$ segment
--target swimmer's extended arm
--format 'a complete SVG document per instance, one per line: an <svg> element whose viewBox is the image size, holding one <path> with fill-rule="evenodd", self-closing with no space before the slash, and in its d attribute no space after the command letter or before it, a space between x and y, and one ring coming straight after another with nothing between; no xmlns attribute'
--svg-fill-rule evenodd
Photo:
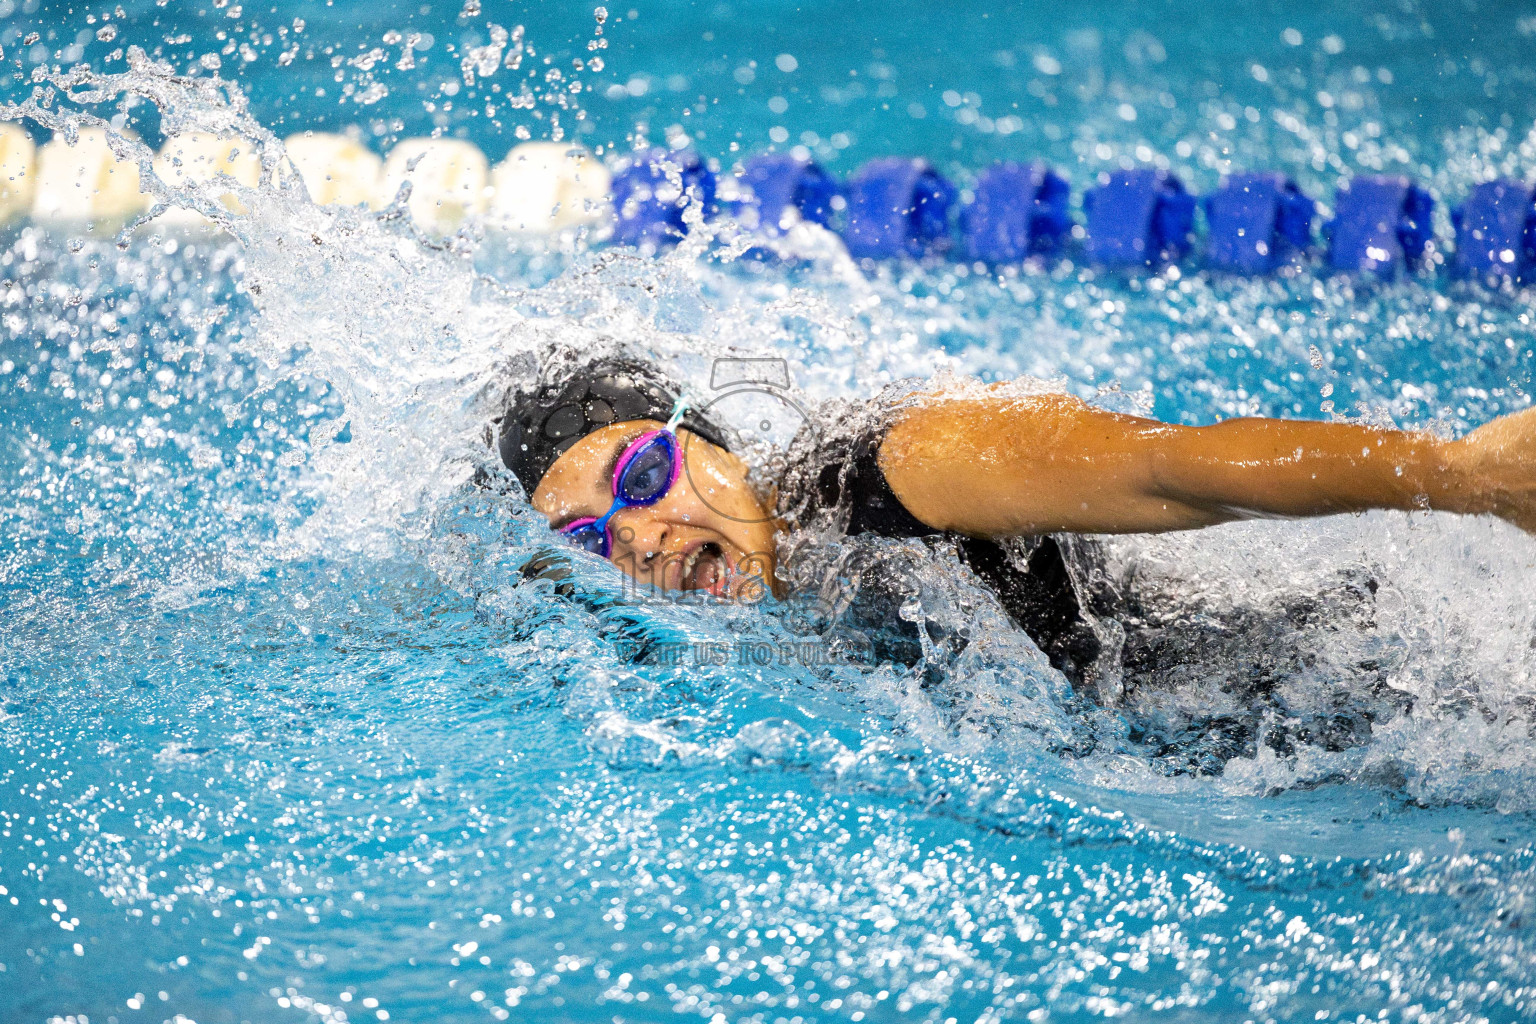
<svg viewBox="0 0 1536 1024"><path fill-rule="evenodd" d="M1425 434L1322 422L1243 418L1205 427L1186 427L1100 410L1067 395L935 397L903 413L887 434L878 459L892 490L911 513L930 526L976 536L1030 535L1057 532L1124 533L1189 529L1249 517L1304 517L1365 510L1427 508L1466 513L1493 513L1536 533L1536 408L1497 420L1455 442Z"/></svg>

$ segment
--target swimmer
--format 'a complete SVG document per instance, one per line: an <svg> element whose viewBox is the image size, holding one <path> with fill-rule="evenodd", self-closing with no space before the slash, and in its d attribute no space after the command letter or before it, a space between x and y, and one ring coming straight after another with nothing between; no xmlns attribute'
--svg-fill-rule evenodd
<svg viewBox="0 0 1536 1024"><path fill-rule="evenodd" d="M761 486L731 447L727 433L689 404L685 395L650 364L602 358L512 397L495 433L501 459L554 530L578 547L610 560L643 585L728 596L746 578L777 587L776 560L785 533L817 522L845 534L953 537L963 560L996 591L1005 608L1068 677L1095 655L1077 591L1052 535L1149 533L1202 528L1241 519L1316 517L1378 508L1495 515L1536 534L1536 407L1495 420L1458 439L1344 423L1242 417L1202 428L1103 411L1063 393L1022 395L1003 386L919 390L825 411L821 419L834 424L825 437L796 439L784 478ZM1036 538L1023 567L997 543L1008 538ZM834 426L861 423L850 435Z"/></svg>

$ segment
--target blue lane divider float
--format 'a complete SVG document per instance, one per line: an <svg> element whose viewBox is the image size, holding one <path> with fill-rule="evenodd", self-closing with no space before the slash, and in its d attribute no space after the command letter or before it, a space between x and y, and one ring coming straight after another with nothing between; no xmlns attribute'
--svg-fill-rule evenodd
<svg viewBox="0 0 1536 1024"><path fill-rule="evenodd" d="M611 186L615 213L614 242L641 247L653 247L676 241L688 232L683 213L691 201L701 204L706 218L715 211L715 176L694 150L669 151L657 148L632 154L614 173Z"/></svg>
<svg viewBox="0 0 1536 1024"><path fill-rule="evenodd" d="M884 158L867 162L848 179L845 186L847 209L843 238L850 254L857 258L920 257L945 251L950 247L950 212L957 195L955 187L922 159Z"/></svg>
<svg viewBox="0 0 1536 1024"><path fill-rule="evenodd" d="M1451 215L1457 240L1454 269L1460 276L1509 279L1523 282L1536 276L1536 196L1530 186L1506 178L1477 185L1467 199L1453 210Z"/></svg>
<svg viewBox="0 0 1536 1024"><path fill-rule="evenodd" d="M1016 263L1033 254L1049 251L1057 247L1072 225L1069 211L1070 185L1040 160L1027 163L999 162L984 170L975 182L973 201L962 208L961 231L965 255L968 259L992 263Z"/></svg>
<svg viewBox="0 0 1536 1024"><path fill-rule="evenodd" d="M1097 186L1086 191L1083 203L1087 219L1087 255L1091 262L1110 268L1148 266L1181 258L1189 250L1195 200L1175 176L1149 167L1100 173Z"/></svg>
<svg viewBox="0 0 1536 1024"><path fill-rule="evenodd" d="M829 224L840 190L838 182L814 161L785 154L770 153L753 157L746 162L736 182L740 192L731 205L732 211L748 228L776 234L786 229L793 218L825 226Z"/></svg>
<svg viewBox="0 0 1536 1024"><path fill-rule="evenodd" d="M1433 235L1431 216L1435 200L1406 176L1359 176L1340 185L1335 198L1335 215L1328 228L1330 238L1329 265L1332 269L1349 272L1366 271L1388 278L1419 263Z"/></svg>
<svg viewBox="0 0 1536 1024"><path fill-rule="evenodd" d="M1206 263L1217 269L1244 274L1262 274L1272 272L1288 260L1305 252L1311 245L1316 203L1302 192L1286 175L1276 172L1225 174L1216 192L1204 197L1208 233L1205 252Z"/></svg>
<svg viewBox="0 0 1536 1024"><path fill-rule="evenodd" d="M614 172L615 242L648 248L672 243L687 233L683 215L690 202L700 203L706 218L721 210L768 234L781 232L793 218L831 227L839 210L846 210L840 229L850 254L858 258L921 257L945 252L951 247L951 213L957 200L957 188L921 159L885 158L865 163L840 190L835 178L809 158L766 153L749 159L723 195L716 195L715 176L695 152L654 149L630 155ZM1110 268L1150 267L1183 258L1191 247L1195 199L1172 174L1149 167L1101 173L1084 195L1086 262ZM1210 268L1248 274L1269 273L1310 250L1317 204L1280 172L1245 172L1226 175L1215 192L1201 200L1209 229L1203 259ZM1013 263L1060 246L1071 228L1069 183L1042 162L1000 162L982 171L959 218L964 257L992 264ZM1324 226L1329 270L1390 277L1423 261L1433 238L1433 196L1406 176L1364 175L1342 183L1336 193L1334 218ZM1528 283L1536 279L1536 186L1505 179L1479 184L1451 214L1458 240L1451 270L1459 276Z"/></svg>

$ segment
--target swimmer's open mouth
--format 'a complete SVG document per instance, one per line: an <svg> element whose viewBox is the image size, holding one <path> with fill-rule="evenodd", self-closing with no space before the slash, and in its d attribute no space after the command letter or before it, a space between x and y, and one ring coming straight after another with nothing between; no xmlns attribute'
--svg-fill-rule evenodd
<svg viewBox="0 0 1536 1024"><path fill-rule="evenodd" d="M691 550L684 556L679 575L679 589L684 591L703 590L718 596L722 595L725 591L730 570L730 566L721 546L713 542L704 542Z"/></svg>

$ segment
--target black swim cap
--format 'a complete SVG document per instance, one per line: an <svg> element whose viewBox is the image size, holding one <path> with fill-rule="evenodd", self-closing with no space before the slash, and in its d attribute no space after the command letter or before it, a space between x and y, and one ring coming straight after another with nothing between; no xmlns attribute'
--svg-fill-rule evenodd
<svg viewBox="0 0 1536 1024"><path fill-rule="evenodd" d="M517 477L530 498L547 471L564 452L588 435L611 424L636 420L669 421L682 390L649 364L607 356L578 367L559 382L537 385L530 391L514 393L500 422L498 449L503 462ZM710 443L727 448L722 431L690 408L680 424Z"/></svg>

